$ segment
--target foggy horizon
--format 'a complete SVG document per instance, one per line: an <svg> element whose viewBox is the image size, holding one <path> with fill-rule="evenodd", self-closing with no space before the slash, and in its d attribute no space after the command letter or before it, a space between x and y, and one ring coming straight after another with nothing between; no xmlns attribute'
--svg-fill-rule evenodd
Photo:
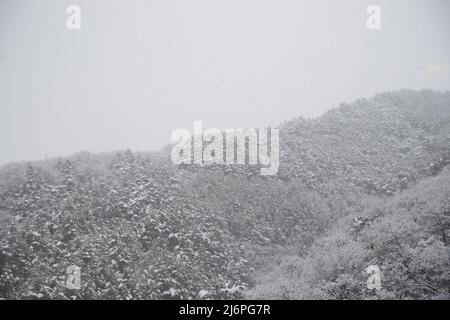
<svg viewBox="0 0 450 320"><path fill-rule="evenodd" d="M279 0L44 0L0 0L0 304L7 300L144 300L151 311L175 318L255 317L276 320L281 313L296 314L305 309L299 300L375 300L397 300L450 300L450 2L446 0Z"/></svg>
<svg viewBox="0 0 450 320"><path fill-rule="evenodd" d="M348 1L341 3L326 1L198 1L165 3L140 1L125 4L118 1L46 1L45 5L37 1L7 1L0 2L0 128L0 165L13 161L32 160L70 155L79 151L110 152L129 148L136 151L157 151L170 143L171 132L178 128L192 129L194 120L202 120L206 128L239 128L275 126L297 117L314 118L343 103L350 103L360 98L369 98L379 92L406 89L431 89L443 92L450 90L450 47L448 39L450 3L446 1L377 1L382 13L381 30L368 30L366 25L368 1ZM81 30L66 29L66 7L76 3L81 9Z"/></svg>

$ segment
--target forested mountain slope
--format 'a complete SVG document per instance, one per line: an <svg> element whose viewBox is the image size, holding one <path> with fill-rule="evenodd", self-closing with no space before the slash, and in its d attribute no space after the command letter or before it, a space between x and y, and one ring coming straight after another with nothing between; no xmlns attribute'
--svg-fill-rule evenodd
<svg viewBox="0 0 450 320"><path fill-rule="evenodd" d="M342 104L339 108L330 110L320 118L309 120L299 119L285 123L280 127L283 135L280 139L282 146L281 175L301 177L305 184L317 187L334 179L348 183L353 186L362 187L371 193L391 195L398 190L404 189L422 178L439 171L448 161L450 150L450 94L441 94L430 91L414 91L405 90L396 92L378 94L370 100L361 99L350 105Z"/></svg>
<svg viewBox="0 0 450 320"><path fill-rule="evenodd" d="M280 262L269 272L259 275L256 286L247 293L250 298L321 299L450 299L450 277L450 167L446 169L436 177L429 178L410 189L396 195L387 201L379 200L362 212L352 214L340 219L326 235L316 240L307 255L287 254L279 258ZM365 271L369 265L378 265L381 271L381 290L368 290L366 282L369 277Z"/></svg>
<svg viewBox="0 0 450 320"><path fill-rule="evenodd" d="M331 110L321 117L309 120L296 119L280 125L280 170L276 177L263 177L251 166L182 167L171 164L168 149L153 153L135 153L127 151L110 154L77 153L70 157L4 165L0 173L0 298L56 298L60 299L87 298L143 299L158 298L237 298L249 296L301 298L306 297L347 298L372 297L373 293L364 292L364 267L369 262L379 263L394 280L377 298L448 297L448 242L442 238L448 228L449 176L446 165L450 163L450 93L405 90L379 95ZM66 271L70 265L80 266L82 274L82 288L74 291L65 287ZM348 231L357 215L370 222L357 231ZM433 286L433 290L411 289L409 278ZM291 286L284 285L293 269L299 274ZM399 257L411 260L401 267L394 264ZM419 264L427 259L436 259L427 267ZM324 255L331 260L323 261L317 258ZM398 281L404 284L397 292ZM425 203L432 203L433 208L426 207Z"/></svg>

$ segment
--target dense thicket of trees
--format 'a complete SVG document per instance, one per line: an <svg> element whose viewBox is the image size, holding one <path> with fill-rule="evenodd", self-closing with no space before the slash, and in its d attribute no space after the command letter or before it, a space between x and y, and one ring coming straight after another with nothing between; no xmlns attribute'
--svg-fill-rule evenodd
<svg viewBox="0 0 450 320"><path fill-rule="evenodd" d="M94 154L82 152L67 158L4 165L0 172L0 298L61 299L239 298L246 297L295 298L449 298L450 178L450 93L400 91L379 95L331 110L319 118L310 120L296 119L280 126L280 171L276 177L260 177L258 168L245 166L185 167L171 165L168 148L156 153L134 153L129 150L112 154ZM380 265L382 272L382 290L375 292L367 290L365 268L371 264ZM71 264L81 267L82 288L74 291L65 287L66 271Z"/></svg>
<svg viewBox="0 0 450 320"><path fill-rule="evenodd" d="M257 285L247 293L249 297L302 299L307 298L330 299L364 299L368 298L381 299L450 299L450 200L450 167L436 177L430 178L408 190L401 192L387 201L379 200L361 212L351 214L338 220L333 228L315 242L306 255L299 255L292 252L279 255L279 264L273 264L271 270L259 276ZM381 270L382 289L378 291L369 290L365 284L368 277L365 271L369 265L378 265Z"/></svg>

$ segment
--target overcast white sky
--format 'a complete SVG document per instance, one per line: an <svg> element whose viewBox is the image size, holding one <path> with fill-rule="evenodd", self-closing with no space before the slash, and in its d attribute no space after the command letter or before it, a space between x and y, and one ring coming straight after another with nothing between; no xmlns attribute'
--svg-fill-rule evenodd
<svg viewBox="0 0 450 320"><path fill-rule="evenodd" d="M205 128L266 127L300 116L315 117L340 103L371 96L377 92L402 88L450 90L450 1L444 0L345 0L341 1L257 0L191 0L187 1L139 0L120 1L0 0L0 164L10 161L68 155L78 151L155 150L169 143L171 132L179 127L193 130L193 120L202 120ZM382 28L377 32L366 28L366 7L372 4L380 5L382 12ZM66 9L71 3L81 7L81 31L69 31L66 27Z"/></svg>

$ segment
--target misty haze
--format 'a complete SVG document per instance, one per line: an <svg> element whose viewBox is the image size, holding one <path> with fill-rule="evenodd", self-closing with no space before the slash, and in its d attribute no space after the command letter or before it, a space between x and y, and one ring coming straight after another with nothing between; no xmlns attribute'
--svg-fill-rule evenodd
<svg viewBox="0 0 450 320"><path fill-rule="evenodd" d="M273 0L111 1L1 0L0 13L0 299L129 299L450 299L450 2L442 0L318 1ZM194 131L200 122L204 131ZM227 140L226 132L237 134Z"/></svg>

